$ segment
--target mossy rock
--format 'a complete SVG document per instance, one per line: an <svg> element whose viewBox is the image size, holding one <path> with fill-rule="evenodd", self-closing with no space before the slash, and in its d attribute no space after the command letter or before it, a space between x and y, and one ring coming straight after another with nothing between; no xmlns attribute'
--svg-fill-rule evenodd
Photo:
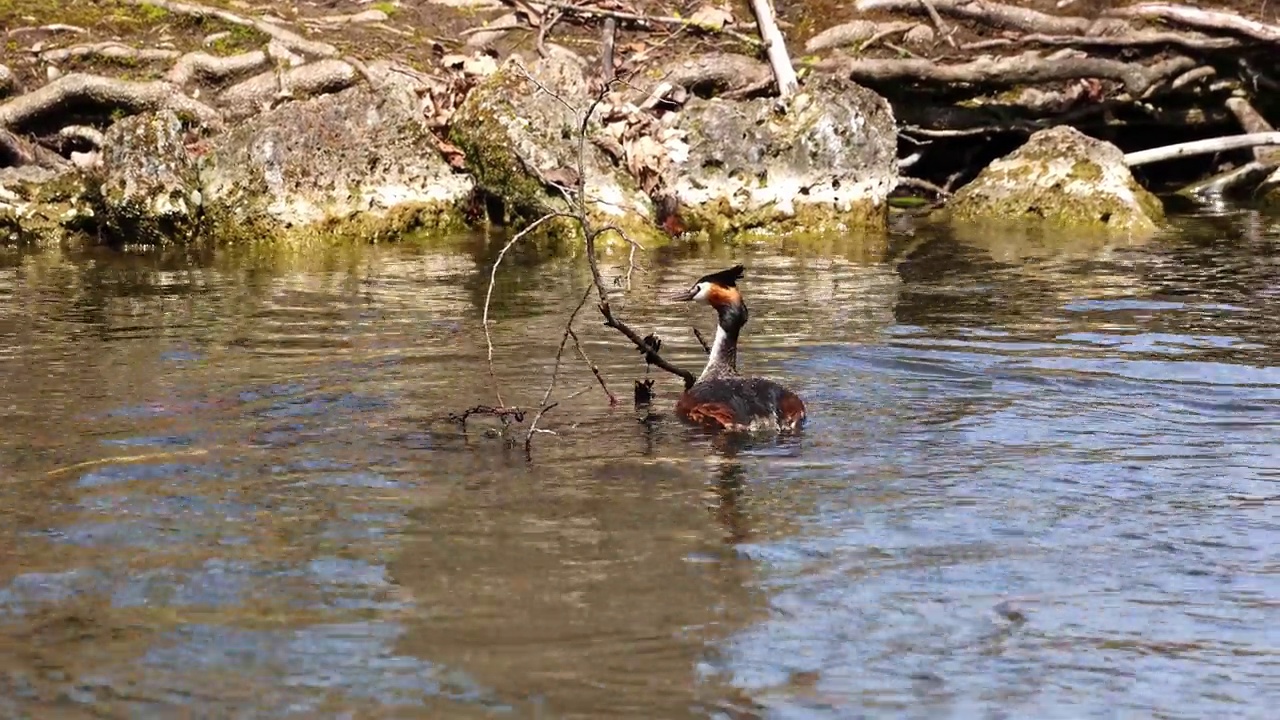
<svg viewBox="0 0 1280 720"><path fill-rule="evenodd" d="M94 210L85 201L86 190L82 175L72 170L56 171L34 167L0 169L0 244L27 245L42 247L58 246L86 234L93 226Z"/></svg>
<svg viewBox="0 0 1280 720"><path fill-rule="evenodd" d="M512 223L533 222L550 210L566 209L564 199L543 180L575 177L579 169L581 115L593 104L581 66L559 53L525 65L524 59L513 55L494 73L469 93L451 121L450 139L467 155L467 168L480 188L502 200ZM582 145L582 161L589 212L604 221L628 222L631 216L650 222L654 215L653 204L628 174L613 166L591 142ZM588 132L599 126L594 122Z"/></svg>
<svg viewBox="0 0 1280 720"><path fill-rule="evenodd" d="M185 146L185 129L182 120L173 111L164 110L127 117L113 124L105 134L101 166L88 176L90 193L86 197L94 206L100 228L109 240L126 244L157 245L196 235L200 224L201 204L196 167Z"/></svg>
<svg viewBox="0 0 1280 720"><path fill-rule="evenodd" d="M1021 148L989 165L971 182L958 191L947 207L947 214L954 221L965 223L1033 223L1060 229L1143 235L1154 233L1164 217L1164 209L1160 199L1139 185L1125 165L1122 152L1113 145L1090 137L1068 126L1060 126L1035 133Z"/></svg>

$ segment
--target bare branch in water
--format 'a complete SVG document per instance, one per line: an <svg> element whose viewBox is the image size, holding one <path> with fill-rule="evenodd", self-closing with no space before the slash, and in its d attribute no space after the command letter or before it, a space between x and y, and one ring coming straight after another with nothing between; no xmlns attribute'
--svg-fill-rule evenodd
<svg viewBox="0 0 1280 720"><path fill-rule="evenodd" d="M545 222L560 217L574 217L565 212L551 212L539 218L523 229L510 239L500 251L491 269L490 277L484 305L482 319L487 347L487 359L489 374L492 381L499 406L505 406L493 366L493 347L491 335L489 329L489 310L493 291L496 280L496 272L506 253L519 241Z"/></svg>
<svg viewBox="0 0 1280 720"><path fill-rule="evenodd" d="M695 327L691 328L694 335L703 349L705 353L709 355L711 351L711 346L707 343L705 339L698 329Z"/></svg>
<svg viewBox="0 0 1280 720"><path fill-rule="evenodd" d="M474 415L489 415L500 418L505 424L512 421L518 423L523 421L526 410L516 407L478 405L459 413L449 413L448 419L465 427L467 420Z"/></svg>
<svg viewBox="0 0 1280 720"><path fill-rule="evenodd" d="M573 326L594 289L598 297L598 306L607 326L616 329L640 349L647 362L682 378L686 389L694 383L694 374L669 363L658 354L656 345L650 345L625 323L614 315L609 303L609 289L601 272L596 252L596 241L607 232L614 232L629 245L628 265L624 278L628 290L636 267L636 252L645 248L613 224L594 229L590 215L586 187L586 159L591 118L621 79L607 80L586 109L581 112L565 99L532 76L524 67L516 66L526 79L544 93L579 117L576 160L576 177L571 169L543 178L546 184L557 189L569 206L566 210L549 211L523 229L504 245L492 266L483 311L483 322L486 341L488 370L498 402L498 407L478 406L471 410L499 415L506 423L508 417L524 418L523 412L517 417L503 400L493 364L493 343L489 328L489 311L498 268L508 251L520 240L545 222L557 218L568 218L576 222L583 235L592 281L567 319L555 357L550 380L524 437L526 452L530 450L534 434L549 432L537 426L545 414L564 401L587 392L590 386L559 400L551 400L562 369L564 352L569 340L573 339L578 356L586 363L612 406L617 404L617 398L610 390L599 368L587 355ZM650 379L645 385L647 400L652 383ZM466 412L461 419L465 422Z"/></svg>

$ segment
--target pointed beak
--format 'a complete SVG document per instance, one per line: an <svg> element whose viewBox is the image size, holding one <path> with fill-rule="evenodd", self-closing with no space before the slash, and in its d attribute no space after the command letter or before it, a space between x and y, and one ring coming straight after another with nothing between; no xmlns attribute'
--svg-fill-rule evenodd
<svg viewBox="0 0 1280 720"><path fill-rule="evenodd" d="M696 294L695 290L691 289L689 290L683 291L670 296L670 300L673 302L687 302L692 300Z"/></svg>

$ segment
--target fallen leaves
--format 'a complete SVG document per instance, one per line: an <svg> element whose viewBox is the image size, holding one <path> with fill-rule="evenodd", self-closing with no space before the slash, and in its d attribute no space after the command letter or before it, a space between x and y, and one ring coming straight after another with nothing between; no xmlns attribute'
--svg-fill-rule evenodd
<svg viewBox="0 0 1280 720"><path fill-rule="evenodd" d="M727 7L707 5L698 10L688 19L691 23L719 33L727 25L733 24L734 19L732 13Z"/></svg>

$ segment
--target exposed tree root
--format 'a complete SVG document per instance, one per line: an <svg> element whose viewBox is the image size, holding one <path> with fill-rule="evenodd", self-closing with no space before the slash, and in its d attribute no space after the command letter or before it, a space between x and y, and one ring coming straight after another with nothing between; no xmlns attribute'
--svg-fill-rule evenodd
<svg viewBox="0 0 1280 720"><path fill-rule="evenodd" d="M273 23L244 17L223 9L203 5L167 0L127 0L130 4L155 7L177 14L201 18L215 18L234 25L252 28L274 39L297 53L318 58L327 58L336 57L339 53L335 47L326 43L309 40L294 32Z"/></svg>
<svg viewBox="0 0 1280 720"><path fill-rule="evenodd" d="M102 148L105 142L104 134L96 128L80 125L70 125L60 129L57 135L59 139L65 143L79 142L90 146L96 149Z"/></svg>
<svg viewBox="0 0 1280 720"><path fill-rule="evenodd" d="M350 64L341 60L330 59L304 65L281 73L265 72L228 88L221 93L219 100L228 119L240 119L254 115L284 100L300 100L313 96L342 90L354 84L359 76L358 71Z"/></svg>
<svg viewBox="0 0 1280 720"><path fill-rule="evenodd" d="M1115 80L1123 83L1128 91L1138 96L1145 92L1157 81L1196 64L1188 58L1180 58L1175 62L1159 63L1148 68L1138 64L1091 57L1046 58L1034 53L1025 53L1019 56L996 58L981 58L964 64L944 65L925 59L895 59L891 60L838 58L821 61L816 65L819 69L843 73L855 81L888 82L906 80L941 83L961 83L1002 86L1084 78L1098 78Z"/></svg>
<svg viewBox="0 0 1280 720"><path fill-rule="evenodd" d="M183 94L171 83L164 81L139 82L78 73L72 73L61 77L34 91L15 97L0 105L0 128L16 129L25 126L50 114L60 112L72 105L89 104L130 113L136 113L166 108L193 119L206 126L219 126L220 114L207 105Z"/></svg>
<svg viewBox="0 0 1280 720"><path fill-rule="evenodd" d="M39 57L42 62L51 63L61 63L72 58L89 58L113 60L122 60L132 62L147 62L170 61L179 57L180 53L175 50L148 48L141 49L130 47L118 42L101 42L48 50L40 53Z"/></svg>
<svg viewBox="0 0 1280 720"><path fill-rule="evenodd" d="M183 55L165 77L168 81L181 88L196 80L217 84L225 82L235 77L264 71L270 67L270 59L264 51L253 51L230 56L216 56L201 52L193 52Z"/></svg>
<svg viewBox="0 0 1280 720"><path fill-rule="evenodd" d="M705 95L728 94L771 83L774 77L768 65L745 55L726 53L710 53L690 58L683 58L661 67L657 73L661 80L673 86L684 88L694 94Z"/></svg>
<svg viewBox="0 0 1280 720"><path fill-rule="evenodd" d="M1107 12L1109 16L1121 18L1134 18L1172 22L1205 30L1222 31L1233 33L1270 43L1280 43L1280 26L1262 23L1228 11L1208 10L1189 6L1166 3L1143 3L1126 7L1113 9Z"/></svg>
<svg viewBox="0 0 1280 720"><path fill-rule="evenodd" d="M1115 48L1175 45L1194 50L1220 50L1240 47L1241 43L1234 38L1205 36L1198 33L1184 33L1141 30L1129 33L1098 35L1057 35L1036 33L1025 35L1017 39L1003 38L979 41L964 45L963 49L973 51L997 47L1020 45L1033 45L1087 47L1110 47Z"/></svg>
<svg viewBox="0 0 1280 720"><path fill-rule="evenodd" d="M933 0L932 5L938 13L978 21L996 28L1014 29L1030 32L1071 35L1081 35L1089 33L1095 21L1084 18L1056 16L1014 6L980 0ZM859 13L874 12L927 13L927 8L918 0L857 0L854 4Z"/></svg>
<svg viewBox="0 0 1280 720"><path fill-rule="evenodd" d="M62 32L80 34L86 34L88 31L84 28L74 25L59 23L54 23L41 26L20 27L10 30L6 33L6 37L17 37L22 35L40 33L49 33L49 34Z"/></svg>

